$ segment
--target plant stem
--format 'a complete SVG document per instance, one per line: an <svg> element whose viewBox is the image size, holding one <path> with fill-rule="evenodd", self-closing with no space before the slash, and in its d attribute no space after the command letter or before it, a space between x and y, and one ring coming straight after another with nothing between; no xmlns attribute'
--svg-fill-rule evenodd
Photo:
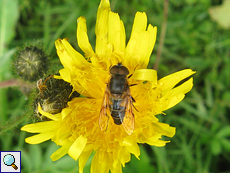
<svg viewBox="0 0 230 173"><path fill-rule="evenodd" d="M167 27L168 12L168 8L169 4L168 0L164 0L164 16L162 26L160 37L159 46L157 53L156 61L155 61L153 69L157 70L159 65L162 52L163 49L165 36Z"/></svg>

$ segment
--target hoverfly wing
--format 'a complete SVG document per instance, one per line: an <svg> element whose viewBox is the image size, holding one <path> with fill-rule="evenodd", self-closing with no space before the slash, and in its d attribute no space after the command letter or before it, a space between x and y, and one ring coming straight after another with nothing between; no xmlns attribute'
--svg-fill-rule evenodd
<svg viewBox="0 0 230 173"><path fill-rule="evenodd" d="M125 99L125 103L126 111L125 116L122 123L123 126L128 135L131 135L133 133L134 129L134 124L135 122L133 110L132 105L133 107L132 102L132 96L130 95L130 91L128 87L127 91L127 95Z"/></svg>
<svg viewBox="0 0 230 173"><path fill-rule="evenodd" d="M108 118L107 111L109 111L109 94L110 94L108 89L106 86L106 90L103 98L102 105L100 112L99 119L99 125L101 129L102 130L106 130L108 126L109 116Z"/></svg>

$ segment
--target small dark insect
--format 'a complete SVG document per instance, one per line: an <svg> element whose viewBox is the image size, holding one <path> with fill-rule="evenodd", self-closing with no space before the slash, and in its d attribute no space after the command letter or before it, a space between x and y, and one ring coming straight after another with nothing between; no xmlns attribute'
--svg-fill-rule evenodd
<svg viewBox="0 0 230 173"><path fill-rule="evenodd" d="M20 77L24 79L25 80L32 82L36 81L43 76L43 74L47 72L48 66L48 58L44 51L43 50L38 48L35 46L30 46L28 47L27 47L18 53L16 58L15 61L15 65L16 71Z"/></svg>
<svg viewBox="0 0 230 173"><path fill-rule="evenodd" d="M39 89L39 93L42 97L43 95L43 91L48 87L45 85L47 81L48 80L54 76L55 75L50 75L50 76L46 78L44 82L43 83L42 79L39 79L37 82L37 88Z"/></svg>
<svg viewBox="0 0 230 173"><path fill-rule="evenodd" d="M133 103L131 102L135 102L135 101L131 95L129 85L127 79L132 76L127 77L128 73L129 75L129 70L124 66L120 63L118 63L118 64L111 67L110 70L111 77L107 85L104 96L101 109L100 112L99 121L99 125L101 129L102 130L106 130L108 125L109 119L108 112L109 112L113 119L115 124L118 125L122 124L126 132L130 135L133 133L134 129L134 122Z"/></svg>
<svg viewBox="0 0 230 173"><path fill-rule="evenodd" d="M61 112L63 108L67 107L68 100L69 101L70 101L75 97L79 97L80 94L75 91L73 91L73 87L67 82L61 79L56 79L52 77L55 75L49 75L49 76L44 79L45 80L39 79L37 82L38 93L36 99L35 97L34 105L34 109L35 115L43 120L47 120L47 118L40 114L38 110L38 106L40 105L43 111L53 114L56 114Z"/></svg>

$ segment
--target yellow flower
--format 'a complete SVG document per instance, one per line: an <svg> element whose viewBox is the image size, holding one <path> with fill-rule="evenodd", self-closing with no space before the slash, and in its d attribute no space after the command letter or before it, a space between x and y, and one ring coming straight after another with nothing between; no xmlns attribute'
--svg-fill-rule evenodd
<svg viewBox="0 0 230 173"><path fill-rule="evenodd" d="M21 130L33 133L40 133L26 139L26 143L37 144L50 139L61 147L51 155L51 159L54 161L59 159L67 153L74 159L79 161L79 172L82 172L86 162L90 155L94 154L91 166L91 173L108 173L109 169L113 173L120 173L125 165L131 158L130 154L134 154L138 158L140 154L138 143L146 143L154 146L161 147L170 141L160 140L162 136L174 137L175 133L175 128L163 123L159 122L155 115L160 114L164 111L174 106L182 100L187 92L193 87L192 78L176 87L179 82L195 73L192 70L188 69L177 72L158 80L156 70L147 69L148 62L155 43L157 29L151 25L147 25L147 17L145 13L137 12L135 16L134 22L130 39L126 46L126 39L124 26L117 13L111 12L110 8L110 4L108 0L101 0L97 13L96 30L96 41L95 52L91 46L87 35L86 22L84 17L78 18L77 36L78 44L84 53L85 57L73 49L66 39L59 39L55 42L57 53L64 68L60 70L60 78L70 83L76 91L86 97L81 97L75 98L68 103L68 107L64 108L61 113L53 115L44 111L39 107L39 112L51 120L47 121L26 125ZM128 79L129 84L137 84L134 86L130 87L131 95L135 99L133 112L135 116L135 122L134 131L128 134L122 125L116 125L110 115L107 131L100 129L99 122L99 116L106 87L110 77L109 71L110 67L120 62L126 67L133 76Z"/></svg>

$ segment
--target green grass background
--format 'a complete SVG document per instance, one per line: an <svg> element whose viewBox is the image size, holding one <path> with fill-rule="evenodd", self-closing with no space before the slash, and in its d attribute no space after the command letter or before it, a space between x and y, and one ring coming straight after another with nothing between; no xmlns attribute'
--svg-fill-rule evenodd
<svg viewBox="0 0 230 173"><path fill-rule="evenodd" d="M161 122L165 122L177 128L176 134L166 146L161 148L145 145L140 146L141 150L140 161L133 157L123 170L124 173L205 173L230 172L230 78L230 32L221 28L217 23L211 20L208 11L210 7L222 4L220 0L178 0L169 2L169 12L164 46L158 72L159 78L172 73L189 67L197 72L194 76L194 86L183 101L173 108L164 112L168 115L157 115ZM51 58L51 69L56 72L62 67L56 54L54 42L57 38L69 38L69 42L79 51L76 39L76 21L79 16L86 16L88 32L91 44L95 46L95 36L94 32L96 16L99 0L91 0L87 1L71 0L0 0L0 81L18 78L13 69L14 55L19 47L36 43L42 44ZM59 147L50 141L37 145L27 145L24 141L30 134L19 130L23 125L33 122L31 104L27 96L22 93L19 87L9 87L0 89L0 151L18 150L22 151L22 173L54 173L78 172L78 163L67 155L55 162L51 162L50 155ZM133 21L136 11L146 11L148 18L148 23L158 27L158 33L156 45L151 56L149 68L153 67L159 45L159 39L163 18L163 0L111 0L112 11L118 12L126 27L127 41L129 37ZM91 157L86 165L84 172L90 172Z"/></svg>

